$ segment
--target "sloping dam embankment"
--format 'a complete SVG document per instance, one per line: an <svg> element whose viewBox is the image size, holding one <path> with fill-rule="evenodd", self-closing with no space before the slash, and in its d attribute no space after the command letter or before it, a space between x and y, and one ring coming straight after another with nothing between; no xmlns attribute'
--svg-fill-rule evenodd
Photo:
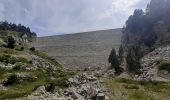
<svg viewBox="0 0 170 100"><path fill-rule="evenodd" d="M103 68L108 67L108 57L112 48L118 49L120 45L121 37L122 33L121 30L123 29L112 29L108 30L104 30L98 31L86 32L70 34L53 36L43 37L38 37L36 41L31 44L33 46L37 49L40 50L47 52L49 55L53 57L66 68L82 69L90 67L93 68L99 68L97 67Z"/></svg>

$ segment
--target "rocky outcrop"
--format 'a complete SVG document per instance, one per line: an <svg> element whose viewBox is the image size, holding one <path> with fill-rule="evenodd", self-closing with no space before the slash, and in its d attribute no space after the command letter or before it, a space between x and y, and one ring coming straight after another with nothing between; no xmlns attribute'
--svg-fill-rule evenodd
<svg viewBox="0 0 170 100"><path fill-rule="evenodd" d="M57 67L54 65L50 63L45 59L42 58L35 55L31 55L32 62L32 66L31 67L27 67L24 69L29 70L45 70L49 68L54 71L55 70L57 70Z"/></svg>
<svg viewBox="0 0 170 100"><path fill-rule="evenodd" d="M99 87L99 83L103 81L98 80L97 75L94 73L81 73L79 74L78 74L68 80L70 82L71 86L71 87L64 89L59 93L57 92L55 93L47 92L44 86L41 86L35 90L32 94L24 98L24 99L33 100L109 100L109 98L104 94L108 91L106 89ZM23 98L21 99L22 100Z"/></svg>
<svg viewBox="0 0 170 100"><path fill-rule="evenodd" d="M141 58L143 61L145 59L146 61L146 58L142 58L143 57L151 52L160 47L164 47L170 44L170 18L169 20L170 12L169 14L170 6L169 8L170 1L168 0L151 0L151 1L148 5L145 11L138 9L135 10L133 15L130 16L126 23L126 25L123 30L122 41L122 45L124 53L121 59L123 59L121 64L125 71L135 73L139 71L140 65L139 63ZM155 58L148 58L151 56L147 57L149 60L153 59L157 59ZM143 73L148 75L146 71ZM143 67L145 65L141 65L143 69ZM150 64L153 65L154 68L154 65L155 64ZM153 70L153 71L154 72L156 70ZM153 68L149 68L152 69L153 69Z"/></svg>
<svg viewBox="0 0 170 100"><path fill-rule="evenodd" d="M166 77L162 78L158 75L158 68L159 70L158 65L159 65L161 61L170 61L170 46L165 46L167 47L162 47L158 48L152 52L143 57L140 62L141 64L141 70L140 68L141 73L140 75L136 75L135 78L135 79L139 80L154 81L168 81L168 80L170 77L168 78L169 77L165 78Z"/></svg>

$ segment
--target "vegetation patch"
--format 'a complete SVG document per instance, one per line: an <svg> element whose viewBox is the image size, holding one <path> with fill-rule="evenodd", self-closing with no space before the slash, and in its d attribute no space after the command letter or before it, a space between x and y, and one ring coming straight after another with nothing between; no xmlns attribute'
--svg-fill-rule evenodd
<svg viewBox="0 0 170 100"><path fill-rule="evenodd" d="M124 88L129 89L138 89L140 88L136 85L124 85L123 84Z"/></svg>
<svg viewBox="0 0 170 100"><path fill-rule="evenodd" d="M61 65L53 58L49 56L45 53L41 51L35 50L30 50L33 54L38 56L42 58L47 60L48 62L53 64L59 67L61 67Z"/></svg>
<svg viewBox="0 0 170 100"><path fill-rule="evenodd" d="M6 64L14 64L19 63L32 64L32 62L27 60L26 58L20 57L14 57L9 54L0 54L0 62L2 62Z"/></svg>
<svg viewBox="0 0 170 100"><path fill-rule="evenodd" d="M157 82L152 82L138 81L122 78L118 79L110 78L106 79L104 79L104 83L103 84L105 88L109 89L110 92L109 97L114 100L158 100L162 99L163 96L164 98L164 100L169 100L170 96L170 85L169 83Z"/></svg>
<svg viewBox="0 0 170 100"><path fill-rule="evenodd" d="M159 67L159 70L165 70L169 72L170 74L170 61L162 61L158 67Z"/></svg>

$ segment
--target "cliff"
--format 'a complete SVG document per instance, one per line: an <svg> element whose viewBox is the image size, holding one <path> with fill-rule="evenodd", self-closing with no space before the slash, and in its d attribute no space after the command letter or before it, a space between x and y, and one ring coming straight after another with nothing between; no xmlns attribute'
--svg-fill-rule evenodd
<svg viewBox="0 0 170 100"><path fill-rule="evenodd" d="M122 67L127 71L131 73L139 75L142 80L141 76L143 79L150 80L156 80L156 78L153 78L155 76L157 76L159 70L158 65L154 65L156 64L158 55L159 55L159 61L160 61L165 59L160 56L168 55L169 51L170 37L170 15L169 10L170 12L170 6L169 8L170 1L168 0L151 0L151 1L148 5L145 12L139 9L135 10L133 15L130 16L126 23L125 27L123 28L122 45L124 53L123 54L122 63L121 67ZM154 71L151 69L155 69L156 73L155 72L151 75L152 78L149 78L151 74L146 74ZM154 52L159 52L156 54L152 52ZM167 49L166 53L165 51L166 47ZM166 59L168 61L169 61L169 57L168 60Z"/></svg>

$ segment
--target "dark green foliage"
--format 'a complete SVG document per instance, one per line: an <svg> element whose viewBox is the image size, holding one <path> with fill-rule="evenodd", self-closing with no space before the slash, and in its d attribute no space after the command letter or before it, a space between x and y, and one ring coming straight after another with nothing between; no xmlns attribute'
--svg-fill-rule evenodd
<svg viewBox="0 0 170 100"><path fill-rule="evenodd" d="M15 48L15 50L22 51L24 50L24 47L23 46Z"/></svg>
<svg viewBox="0 0 170 100"><path fill-rule="evenodd" d="M141 29L139 29L143 26L144 22L144 21L143 17L144 13L142 10L138 9L137 9L133 12L135 13L131 16L129 18L126 23L126 30L127 28L130 32L135 33L140 32Z"/></svg>
<svg viewBox="0 0 170 100"><path fill-rule="evenodd" d="M0 56L0 62L4 62L6 64L10 63L11 64L15 64L16 60L15 58L10 56L11 55L5 54L1 55Z"/></svg>
<svg viewBox="0 0 170 100"><path fill-rule="evenodd" d="M4 21L0 22L0 30L2 30L7 31L5 30L15 31L20 33L19 36L21 37L25 35L29 38L36 37L37 36L35 32L31 32L29 27L26 27L20 24L18 25L12 23L8 23L7 21L2 22Z"/></svg>
<svg viewBox="0 0 170 100"><path fill-rule="evenodd" d="M119 62L122 62L123 58L123 53L124 53L122 44L119 48Z"/></svg>
<svg viewBox="0 0 170 100"><path fill-rule="evenodd" d="M113 48L110 54L110 55L108 60L110 64L111 62L111 67L115 69L115 74L121 74L123 72L123 68L119 67L119 60L117 55L116 54L116 50L114 49Z"/></svg>
<svg viewBox="0 0 170 100"><path fill-rule="evenodd" d="M16 75L11 75L4 84L4 86L8 86L13 85L19 83L19 80Z"/></svg>
<svg viewBox="0 0 170 100"><path fill-rule="evenodd" d="M118 75L122 73L124 70L124 69L118 66L117 66L113 69L115 69L115 74L119 74Z"/></svg>
<svg viewBox="0 0 170 100"><path fill-rule="evenodd" d="M139 61L141 57L140 56L139 48L137 47L130 47L128 51L126 61L127 59L127 66L129 71L134 72L138 72L140 67L140 61Z"/></svg>
<svg viewBox="0 0 170 100"><path fill-rule="evenodd" d="M68 81L68 77L62 77L51 81L51 83L55 85L56 86L63 87L63 88L71 86L70 85L70 83Z"/></svg>
<svg viewBox="0 0 170 100"><path fill-rule="evenodd" d="M162 61L158 67L159 67L159 70L165 70L169 72L170 74L170 61Z"/></svg>
<svg viewBox="0 0 170 100"><path fill-rule="evenodd" d="M31 51L35 51L35 47L31 47L30 50Z"/></svg>
<svg viewBox="0 0 170 100"><path fill-rule="evenodd" d="M155 33L153 29L154 26L152 25L154 24L149 21L151 19L146 19L149 17L147 16L146 16L142 10L139 9L135 10L133 15L130 16L126 23L126 28L125 26L123 33L125 34L123 35L125 40L122 40L126 43L128 43L135 44L133 43L134 41L129 40L132 39L137 41L135 43L139 45L144 44L146 46L151 47L155 42L157 38Z"/></svg>
<svg viewBox="0 0 170 100"><path fill-rule="evenodd" d="M139 89L139 86L135 85L131 84L133 85L128 85L128 84L123 86L127 89L137 89L135 90Z"/></svg>
<svg viewBox="0 0 170 100"><path fill-rule="evenodd" d="M33 63L29 61L25 58L21 57L13 57L10 55L6 54L2 54L1 56L0 54L0 62L2 62L6 64L11 64L20 63L31 64Z"/></svg>
<svg viewBox="0 0 170 100"><path fill-rule="evenodd" d="M21 70L21 68L22 64L16 64L14 68L12 69L17 70Z"/></svg>
<svg viewBox="0 0 170 100"><path fill-rule="evenodd" d="M7 43L7 47L12 49L16 47L15 46L16 41L15 40L12 36L8 36L6 41L5 42Z"/></svg>
<svg viewBox="0 0 170 100"><path fill-rule="evenodd" d="M156 40L160 38L160 37L157 36L157 31L155 30L155 26L159 24L159 25L163 25L167 26L167 33L169 30L169 26L170 18L169 20L170 14L170 0L151 0L151 2L147 5L146 12L143 12L143 11L139 9L135 10L133 15L131 15L127 21L123 31L123 38L122 40L124 44L137 45L141 46L142 45L143 45L149 48L150 50L153 49L153 45L155 44ZM169 44L170 43L168 40L166 41L161 42L161 45L165 44ZM146 50L145 54L148 53ZM163 40L165 40L164 38Z"/></svg>
<svg viewBox="0 0 170 100"><path fill-rule="evenodd" d="M112 64L112 67L119 66L118 58L117 57L115 48L114 50L113 48L108 59L108 62Z"/></svg>
<svg viewBox="0 0 170 100"><path fill-rule="evenodd" d="M55 84L53 83L49 83L46 87L46 91L49 92L54 92L55 88Z"/></svg>

